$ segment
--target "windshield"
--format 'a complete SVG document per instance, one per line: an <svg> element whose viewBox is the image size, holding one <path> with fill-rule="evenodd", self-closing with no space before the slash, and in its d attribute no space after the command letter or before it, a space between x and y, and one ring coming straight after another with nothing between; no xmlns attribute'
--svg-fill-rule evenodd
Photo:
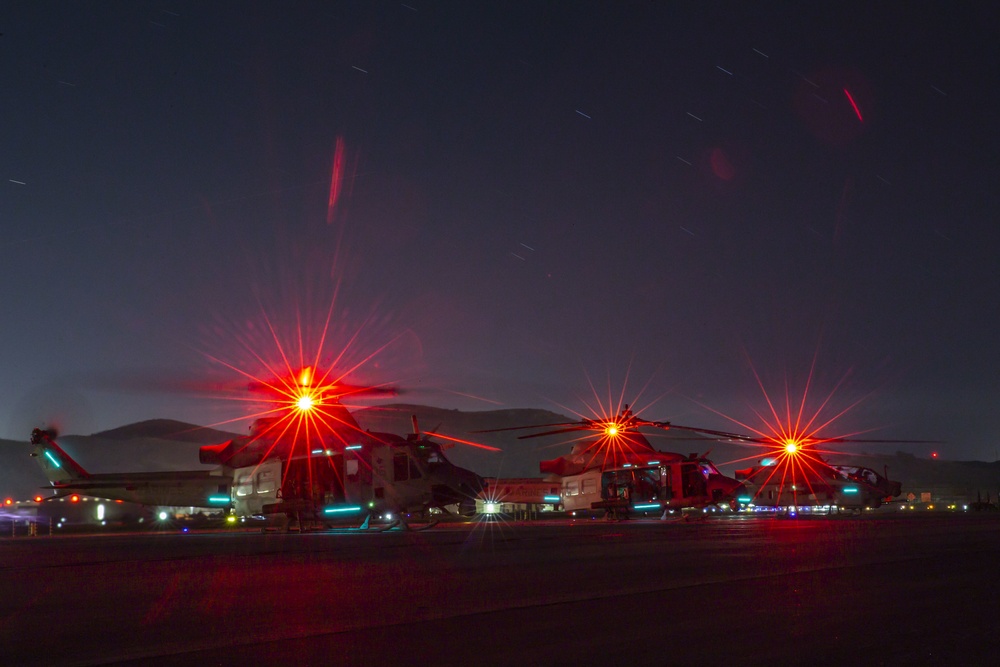
<svg viewBox="0 0 1000 667"><path fill-rule="evenodd" d="M440 448L436 443L425 441L417 446L415 450L418 457L428 468L433 468L440 465L449 463Z"/></svg>
<svg viewBox="0 0 1000 667"><path fill-rule="evenodd" d="M721 475L720 471L713 464L709 462L701 462L700 466L701 472L707 480L711 475Z"/></svg>

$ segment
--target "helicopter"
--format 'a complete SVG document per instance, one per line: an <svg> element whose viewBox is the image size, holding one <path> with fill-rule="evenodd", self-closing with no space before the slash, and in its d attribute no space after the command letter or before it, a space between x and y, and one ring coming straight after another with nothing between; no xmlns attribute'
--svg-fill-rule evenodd
<svg viewBox="0 0 1000 667"><path fill-rule="evenodd" d="M799 507L828 506L855 511L877 508L901 494L901 482L893 481L869 468L833 465L815 455L796 453L788 456L804 458L802 463L768 457L760 460L760 465L734 472L741 485L735 500L741 505L774 508L788 508L793 512Z"/></svg>
<svg viewBox="0 0 1000 667"><path fill-rule="evenodd" d="M414 417L414 432L405 437L363 430L340 400L345 395L393 393L392 389L381 387L355 387L328 381L329 373L319 377L310 366L271 382L250 384L249 390L266 392L272 408L252 423L249 435L199 448L199 462L218 466L210 471L142 473L89 474L56 444L54 433L36 428L32 435L33 451L57 494L82 493L146 504L206 507L229 510L231 517L270 519L285 529L293 519L300 529L328 526L354 517L364 517L364 528L372 516L391 518L389 526L408 528L407 514L426 516L433 507L445 511L451 505L468 511L485 482L475 472L453 465L443 453L442 446L420 432Z"/></svg>
<svg viewBox="0 0 1000 667"><path fill-rule="evenodd" d="M886 502L890 502L901 494L901 482L889 480L887 468L882 475L868 467L832 464L816 453L809 451L819 442L790 440L780 445L776 455L762 458L757 465L735 472L736 479L740 480L741 486L735 497L738 504L774 508L789 508L793 513L798 507L827 506L856 511L878 507Z"/></svg>
<svg viewBox="0 0 1000 667"><path fill-rule="evenodd" d="M762 433L750 435L702 429L701 432L734 444L765 448L767 455L759 459L757 465L734 472L740 485L733 496L733 506L752 506L776 509L787 508L793 512L800 507L826 506L856 511L878 507L901 494L901 482L889 480L887 466L882 475L868 467L832 464L823 457L819 448L828 444L861 443L938 442L927 441L847 438L841 437L823 438L793 429L777 429L774 434Z"/></svg>
<svg viewBox="0 0 1000 667"><path fill-rule="evenodd" d="M617 415L577 421L498 429L483 432L529 429L553 429L518 437L524 439L579 432L588 433L576 442L568 455L540 462L540 472L559 479L562 486L560 496L564 509L573 514L603 511L608 518L626 518L634 513L661 512L664 519L672 511L700 508L728 501L741 483L721 473L705 454L683 454L657 451L640 431L640 427L682 430L703 435L712 433L704 429L639 418L626 404Z"/></svg>

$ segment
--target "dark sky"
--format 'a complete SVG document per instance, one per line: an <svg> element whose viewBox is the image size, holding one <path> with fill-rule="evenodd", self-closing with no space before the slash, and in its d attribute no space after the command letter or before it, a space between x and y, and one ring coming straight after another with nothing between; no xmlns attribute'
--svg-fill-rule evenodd
<svg viewBox="0 0 1000 667"><path fill-rule="evenodd" d="M634 398L649 418L744 431L712 410L756 426L768 406L755 375L778 403L807 394L807 414L835 420L824 433L941 439L944 457L994 459L1000 427L998 275L997 11L991 3L750 3L426 2L5 2L0 10L0 83L3 93L0 195L0 436L24 440L35 421L54 420L81 434L158 416L207 424L247 414L246 405L210 398L215 383L246 384L235 368L262 377L277 355L268 320L284 350L314 354L333 304L320 361L349 370L355 382L398 382L409 401L466 409L533 407L586 412L595 395Z"/></svg>

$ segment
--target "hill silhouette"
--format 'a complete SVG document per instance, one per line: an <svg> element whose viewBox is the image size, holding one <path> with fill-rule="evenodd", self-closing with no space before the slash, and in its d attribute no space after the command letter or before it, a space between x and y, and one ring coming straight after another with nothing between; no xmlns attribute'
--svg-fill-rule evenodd
<svg viewBox="0 0 1000 667"><path fill-rule="evenodd" d="M92 437L114 440L127 440L139 438L153 438L181 442L190 442L202 444L209 444L222 442L242 435L234 433L195 425L175 420L165 419L152 419L92 434Z"/></svg>

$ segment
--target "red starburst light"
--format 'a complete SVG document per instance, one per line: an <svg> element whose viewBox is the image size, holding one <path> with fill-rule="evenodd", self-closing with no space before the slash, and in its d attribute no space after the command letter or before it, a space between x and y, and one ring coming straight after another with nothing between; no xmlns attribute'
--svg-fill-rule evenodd
<svg viewBox="0 0 1000 667"><path fill-rule="evenodd" d="M525 437L537 437L562 433L579 432L579 436L560 442L559 445L573 444L573 457L583 457L583 469L596 467L607 468L618 467L628 463L636 463L638 455L655 453L655 449L637 428L647 421L640 418L639 414L650 405L634 411L625 400L628 382L628 371L620 392L615 397L609 380L606 396L602 396L591 379L587 377L592 393L592 400L582 400L585 408L581 411L555 403L580 418L579 422L564 425L554 424L566 427L534 434ZM640 399L646 386L636 395L636 400Z"/></svg>
<svg viewBox="0 0 1000 667"><path fill-rule="evenodd" d="M731 434L731 442L749 446L756 450L753 454L729 463L757 460L762 465L760 470L739 471L752 476L755 485L754 500L767 488L776 489L778 499L789 492L793 505L799 504L799 497L815 496L818 491L829 492L834 488L832 482L836 476L822 456L845 453L828 448L830 444L853 442L880 442L869 440L855 440L848 434L825 436L819 434L829 430L838 419L860 403L860 399L829 417L824 417L836 392L846 379L846 374L812 412L807 408L814 370L814 366L810 371L800 399L793 400L787 382L783 404L773 400L754 368L753 373L764 397L768 410L764 413L752 408L761 425L755 426L704 406L749 431L750 435Z"/></svg>

